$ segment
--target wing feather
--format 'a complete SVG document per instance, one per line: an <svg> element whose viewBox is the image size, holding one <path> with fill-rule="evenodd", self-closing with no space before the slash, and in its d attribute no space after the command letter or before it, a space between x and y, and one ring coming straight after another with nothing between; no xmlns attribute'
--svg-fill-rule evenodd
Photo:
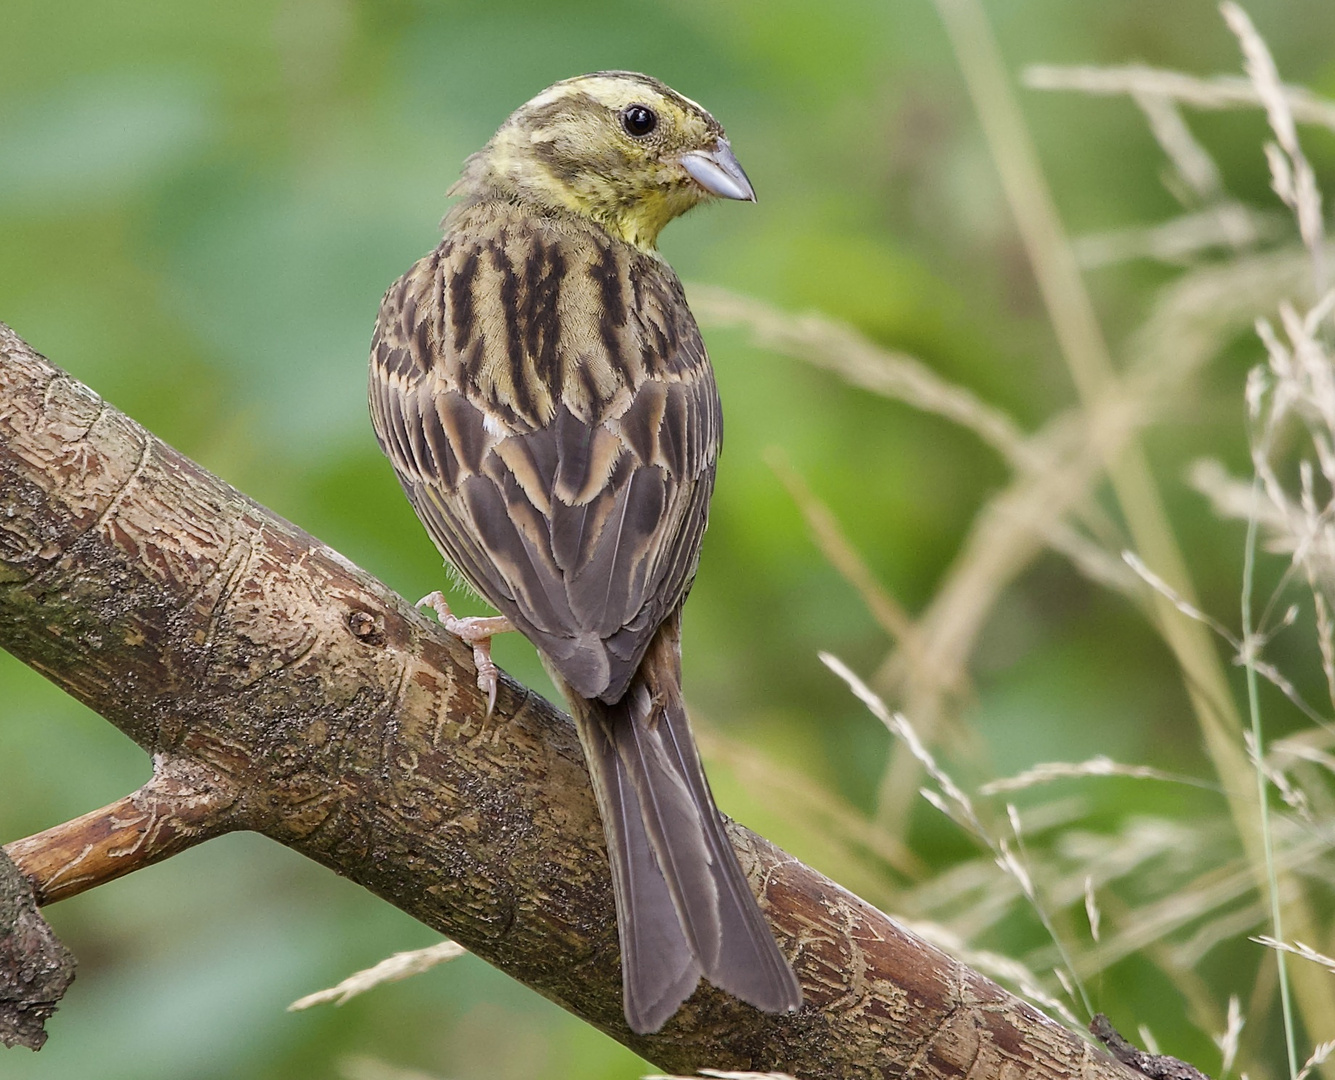
<svg viewBox="0 0 1335 1080"><path fill-rule="evenodd" d="M721 417L711 367L679 283L665 263L618 242L589 222L528 219L514 210L482 207L457 219L440 248L414 266L384 297L371 350L370 403L377 436L433 541L466 582L528 635L578 693L612 702L620 699L659 625L683 599L693 579L707 516L721 432ZM618 304L608 305L609 282L616 282Z"/></svg>

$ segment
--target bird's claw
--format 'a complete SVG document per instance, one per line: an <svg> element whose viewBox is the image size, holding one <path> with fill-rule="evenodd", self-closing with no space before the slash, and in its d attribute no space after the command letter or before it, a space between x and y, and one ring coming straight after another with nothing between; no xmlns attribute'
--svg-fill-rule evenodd
<svg viewBox="0 0 1335 1080"><path fill-rule="evenodd" d="M498 690L498 670L490 654L491 639L495 634L514 631L514 627L506 617L475 617L461 618L453 615L441 591L434 591L418 601L416 607L429 606L436 612L440 624L448 631L472 646L474 662L477 672L477 686L487 697L487 718L493 714Z"/></svg>

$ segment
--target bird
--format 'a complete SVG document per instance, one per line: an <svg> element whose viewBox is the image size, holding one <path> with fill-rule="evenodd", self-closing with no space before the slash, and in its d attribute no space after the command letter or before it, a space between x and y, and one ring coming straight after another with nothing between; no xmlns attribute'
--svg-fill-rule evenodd
<svg viewBox="0 0 1335 1080"><path fill-rule="evenodd" d="M680 613L695 577L721 443L722 419L715 377L681 283L655 245L663 226L692 207L717 199L755 202L755 193L721 126L704 108L652 77L628 71L601 71L557 82L517 109L462 169L439 244L386 291L370 348L369 399L376 436L424 528L459 579L501 614L458 619L439 591L423 599L446 627L473 645L479 687L494 707L497 681L490 636L516 628L531 641L569 706L589 768L608 848L619 937L625 1022L638 1035L659 1031L703 978L767 1014L800 1009L802 989L750 889L709 788L683 704Z"/></svg>

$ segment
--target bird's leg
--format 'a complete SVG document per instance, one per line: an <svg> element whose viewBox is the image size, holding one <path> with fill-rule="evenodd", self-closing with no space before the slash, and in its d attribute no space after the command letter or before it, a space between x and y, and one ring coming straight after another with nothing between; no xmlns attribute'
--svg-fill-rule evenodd
<svg viewBox="0 0 1335 1080"><path fill-rule="evenodd" d="M439 622L446 630L472 646L477 675L477 687L487 695L487 717L493 712L497 694L497 668L490 655L491 638L496 634L514 631L514 627L508 619L502 616L492 617L458 617L453 615L441 591L434 591L417 602L418 607L429 606L436 612Z"/></svg>

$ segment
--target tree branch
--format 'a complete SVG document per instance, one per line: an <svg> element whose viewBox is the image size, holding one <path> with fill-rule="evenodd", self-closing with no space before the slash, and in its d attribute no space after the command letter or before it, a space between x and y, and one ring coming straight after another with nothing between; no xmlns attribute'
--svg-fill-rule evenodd
<svg viewBox="0 0 1335 1080"><path fill-rule="evenodd" d="M3 851L31 882L38 905L65 899L161 860L233 828L228 812L237 800L234 788L226 779L188 758L158 756L154 760L154 777L140 789L110 805L4 847Z"/></svg>
<svg viewBox="0 0 1335 1080"><path fill-rule="evenodd" d="M759 837L734 823L729 836L804 986L807 1004L797 1016L768 1017L704 985L660 1034L635 1037L623 1022L615 919L601 826L573 727L551 704L505 678L491 718L475 685L470 650L335 552L207 473L47 363L0 323L0 644L88 705L156 756L157 774L145 789L100 812L11 846L49 901L228 829L254 829L349 877L667 1069L724 1068L781 1069L801 1077L1020 1076L1126 1080L1125 1067Z"/></svg>
<svg viewBox="0 0 1335 1080"><path fill-rule="evenodd" d="M39 913L30 882L0 850L0 1043L7 1047L19 1045L38 1051L48 1037L43 1027L65 993L75 974L75 958L54 935Z"/></svg>

